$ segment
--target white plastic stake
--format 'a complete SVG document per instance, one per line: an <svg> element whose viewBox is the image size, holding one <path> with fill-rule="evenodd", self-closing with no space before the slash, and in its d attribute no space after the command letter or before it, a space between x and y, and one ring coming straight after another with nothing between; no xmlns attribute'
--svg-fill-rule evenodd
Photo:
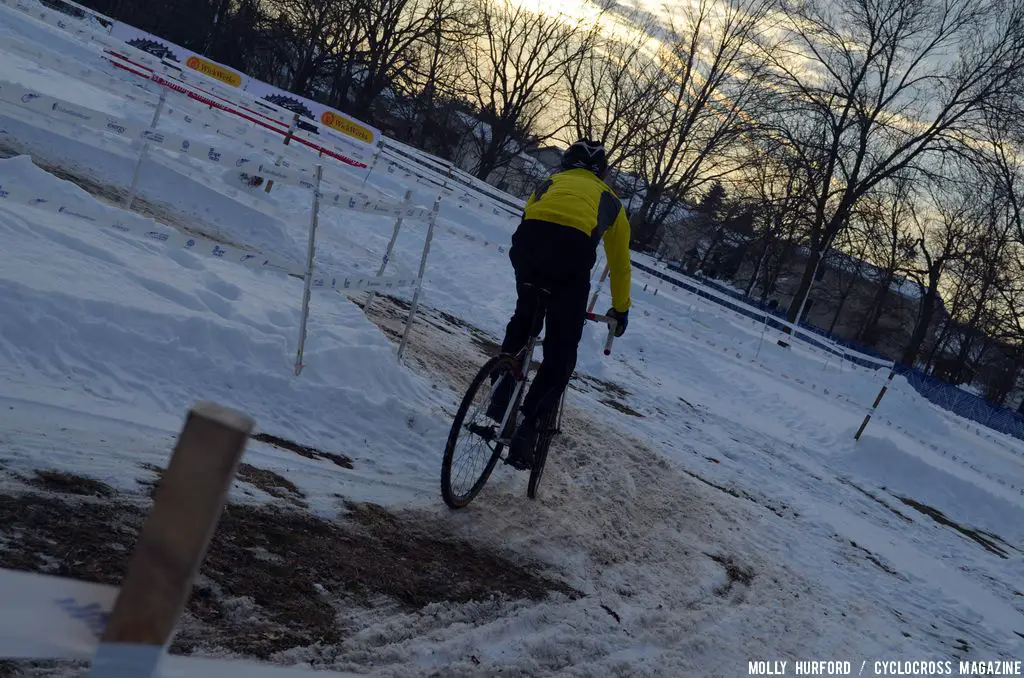
<svg viewBox="0 0 1024 678"><path fill-rule="evenodd" d="M295 376L299 376L304 366L303 362L304 346L306 338L314 266L319 205L321 195L322 165L317 164L310 228L308 239L307 258L307 265L304 280L304 288L299 339L294 372Z"/></svg>
<svg viewBox="0 0 1024 678"><path fill-rule="evenodd" d="M389 262L401 228L403 224L404 218L400 217L396 220L393 232L377 274L377 277L382 277ZM375 300L376 294L376 290L371 290L368 295L364 308L364 313L368 313ZM403 200L403 205L408 206L411 202L413 191L407 190Z"/></svg>
<svg viewBox="0 0 1024 678"><path fill-rule="evenodd" d="M283 145L288 146L297 129L300 118L300 113L295 113L292 123L284 139ZM265 193L270 193L274 182L273 178L267 181L265 189ZM280 166L284 158L284 153L278 155L274 166Z"/></svg>
<svg viewBox="0 0 1024 678"><path fill-rule="evenodd" d="M365 176L361 185L365 188L369 178L373 173L375 169L380 158L381 152L382 142L378 144L378 145L373 157L369 170Z"/></svg>
<svg viewBox="0 0 1024 678"><path fill-rule="evenodd" d="M859 441L865 429L893 380L896 368L894 363L886 380L871 407L868 411L863 421L855 434L855 440Z"/></svg>
<svg viewBox="0 0 1024 678"><path fill-rule="evenodd" d="M128 194L125 201L125 209L130 210L136 197L142 164L149 151L149 142L144 143L134 168L133 175ZM151 130L156 128L166 102L167 94L168 89L162 89L150 126Z"/></svg>
<svg viewBox="0 0 1024 678"><path fill-rule="evenodd" d="M767 325L768 315L765 311L763 316L764 320L762 331L760 336L758 345L757 350L755 354L755 359L759 358L760 351L764 340L764 336L767 329Z"/></svg>
<svg viewBox="0 0 1024 678"><path fill-rule="evenodd" d="M606 263L603 271L598 281L597 286L592 296L586 311L592 313L601 290L604 280L608 277L609 271L609 264Z"/></svg>
<svg viewBox="0 0 1024 678"><path fill-rule="evenodd" d="M399 361L401 361L408 341L421 294L426 265L434 230L439 212L440 196L435 202L429 222L417 278L417 286L415 290L406 323L405 331L397 355Z"/></svg>

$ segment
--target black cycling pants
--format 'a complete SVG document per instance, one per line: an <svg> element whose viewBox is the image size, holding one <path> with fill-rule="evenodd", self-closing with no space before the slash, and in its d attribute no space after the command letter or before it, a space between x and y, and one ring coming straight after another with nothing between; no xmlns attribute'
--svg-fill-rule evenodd
<svg viewBox="0 0 1024 678"><path fill-rule="evenodd" d="M590 287L590 272L596 257L595 248L586 235L575 229L545 222L525 221L516 231L510 256L515 272L518 298L514 314L508 324L501 352L515 354L525 347L534 329L531 324L540 306L544 306L544 328L543 359L524 400L521 411L525 417L537 419L550 413L557 405L575 369L578 347L586 320L586 309ZM541 294L541 289L547 290L549 294Z"/></svg>

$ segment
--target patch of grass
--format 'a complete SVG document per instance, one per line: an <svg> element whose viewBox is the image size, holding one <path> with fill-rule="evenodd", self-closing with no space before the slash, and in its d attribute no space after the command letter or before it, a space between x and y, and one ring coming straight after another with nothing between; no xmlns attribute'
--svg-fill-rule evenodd
<svg viewBox="0 0 1024 678"><path fill-rule="evenodd" d="M339 642L349 631L338 623L339 607L369 609L382 604L413 612L433 603L518 599L540 600L555 591L576 599L582 594L543 573L542 566L517 560L442 532L434 515L394 514L381 506L349 503L347 515L333 522L296 510L275 506L230 504L224 511L187 608L188 615L171 649L178 654L215 647L264 659L286 649ZM145 502L88 501L75 497L29 494L0 495L0 567L51 574L110 585L119 585L146 515Z"/></svg>
<svg viewBox="0 0 1024 678"><path fill-rule="evenodd" d="M1008 558L1009 554L1006 550L999 546L997 541L1006 544L998 535L962 526L949 518L939 510L908 497L894 495L904 503L944 526L949 527L979 544L986 550L1004 559Z"/></svg>
<svg viewBox="0 0 1024 678"><path fill-rule="evenodd" d="M113 488L104 482L91 478L61 471L49 470L36 470L33 477L27 480L28 484L43 490L60 493L87 496L110 497L116 493Z"/></svg>
<svg viewBox="0 0 1024 678"><path fill-rule="evenodd" d="M627 405L611 398L600 399L601 403L627 415L638 418L644 418L644 415L638 412Z"/></svg>
<svg viewBox="0 0 1024 678"><path fill-rule="evenodd" d="M122 502L100 503L33 494L17 495L0 495L0 534L6 538L0 541L0 567L36 572L103 584L119 585L145 514L138 506Z"/></svg>
<svg viewBox="0 0 1024 678"><path fill-rule="evenodd" d="M906 522L913 523L913 520L908 516L892 506L876 495L861 487L846 478L837 478L840 482L860 492L885 508Z"/></svg>
<svg viewBox="0 0 1024 678"><path fill-rule="evenodd" d="M783 512L790 507L783 505L780 507L776 507L760 501L744 491L731 488L719 485L704 478L697 474L686 469L679 469L684 473L705 484L731 496L749 501L765 508L769 510L782 519L787 515ZM793 512L793 517L799 517L799 513Z"/></svg>
<svg viewBox="0 0 1024 678"><path fill-rule="evenodd" d="M237 474L238 478L253 485L274 497L286 500L301 505L305 495L289 480L272 471L256 467L242 462L238 467Z"/></svg>
<svg viewBox="0 0 1024 678"><path fill-rule="evenodd" d="M621 623L620 616L615 612L607 605L601 603L601 608L613 618L617 623Z"/></svg>
<svg viewBox="0 0 1024 678"><path fill-rule="evenodd" d="M868 549L858 544L855 541L851 540L849 542L851 546L865 553L868 560L882 570L905 581L907 579L900 573L886 564L876 555Z"/></svg>
<svg viewBox="0 0 1024 678"><path fill-rule="evenodd" d="M311 446L303 445L287 439L267 433L262 432L250 436L254 440L271 445L278 448L287 450L305 458L315 460L321 460L326 459L346 469L354 469L353 460L342 454L324 452Z"/></svg>
<svg viewBox="0 0 1024 678"><path fill-rule="evenodd" d="M744 586L749 586L753 580L755 574L752 568L738 564L735 560L733 556L727 556L705 553L705 555L721 565L725 569L728 580L725 584L715 589L714 594L721 596L725 596L733 589L736 584L740 584Z"/></svg>

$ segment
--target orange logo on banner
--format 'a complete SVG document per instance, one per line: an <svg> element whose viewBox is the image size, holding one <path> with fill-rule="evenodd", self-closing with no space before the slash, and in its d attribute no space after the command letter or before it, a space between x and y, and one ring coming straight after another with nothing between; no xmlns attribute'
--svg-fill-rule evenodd
<svg viewBox="0 0 1024 678"><path fill-rule="evenodd" d="M334 114L332 111L326 111L321 116L320 121L325 125L337 131L352 137L368 144L372 144L374 139L372 131L365 127L353 121Z"/></svg>
<svg viewBox="0 0 1024 678"><path fill-rule="evenodd" d="M239 74L225 67L223 67L194 55L186 61L186 66L192 69L230 85L234 87L240 87L242 82L241 77Z"/></svg>

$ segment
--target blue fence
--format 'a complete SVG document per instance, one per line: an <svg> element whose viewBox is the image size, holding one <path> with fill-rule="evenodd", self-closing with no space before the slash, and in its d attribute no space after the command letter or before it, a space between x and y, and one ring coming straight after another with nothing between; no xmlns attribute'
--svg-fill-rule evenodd
<svg viewBox="0 0 1024 678"><path fill-rule="evenodd" d="M1024 415L1016 411L993 404L982 398L919 371L897 363L896 372L906 378L913 388L926 398L940 407L992 429L1024 440Z"/></svg>
<svg viewBox="0 0 1024 678"><path fill-rule="evenodd" d="M920 370L896 363L895 371L906 379L911 386L929 401L951 412L989 428L1024 440L1024 414L990 403L983 398L928 375ZM777 308L770 308L758 300L749 298L728 287L706 279L698 281L679 270L675 276L633 261L634 267L691 293L712 301L744 316L761 321L767 313L769 326L780 330L784 328L785 312ZM803 341L836 355L835 348L827 342L814 340L816 336L857 352L888 363L890 359L871 349L834 336L821 329L802 322L798 324ZM855 354L843 353L845 359L867 368L876 369L879 365L866 361ZM718 295L723 295L738 301L733 303ZM707 293L708 287L720 294L714 295ZM753 312L750 307L759 309L759 313Z"/></svg>

